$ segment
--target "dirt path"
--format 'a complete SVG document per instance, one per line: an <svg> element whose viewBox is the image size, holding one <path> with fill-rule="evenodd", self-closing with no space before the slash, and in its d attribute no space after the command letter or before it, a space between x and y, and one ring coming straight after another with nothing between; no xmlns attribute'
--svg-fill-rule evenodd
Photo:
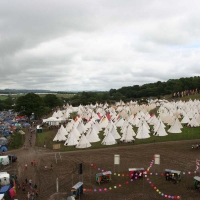
<svg viewBox="0 0 200 200"><path fill-rule="evenodd" d="M180 184L176 185L165 181L164 177L160 176L148 176L164 194L177 195L181 195L182 199L195 200L200 198L198 191L192 190L188 191L187 187L193 185L193 179L195 167L195 160L200 157L200 150L191 150L191 146L195 141L182 141L158 143L138 145L132 145L123 147L119 145L119 147L94 150L89 150L69 152L58 152L42 148L35 147L36 133L32 133L32 146L30 146L29 139L31 137L31 133L26 131L26 137L25 144L29 146L28 150L20 149L14 151L10 151L18 156L18 161L12 165L9 171L15 171L18 175L20 182L24 181L26 178L31 180L38 185L39 195L38 200L62 200L62 198L66 199L70 194L70 188L79 181L83 181L85 189L87 189L81 197L81 200L92 200L97 199L115 200L148 199L155 200L164 198L156 192L154 190L145 179L131 182L127 176L118 176L112 175L112 182L98 186L95 181L95 174L100 172L102 170L109 170L118 174L129 174L128 169L134 167L144 167L146 170L152 159L154 154L160 154L161 158L161 163L159 167L154 165L151 169L153 173L158 172L158 174L162 172L166 169L172 169L179 170L185 173ZM120 166L114 166L113 159L115 154L120 154ZM18 190L16 199L25 200L27 194L23 194L21 190ZM78 164L83 162L83 175L78 175ZM56 179L59 178L59 194L56 193ZM49 166L53 163L54 169L43 170L45 165ZM31 162L35 159L37 162L37 167L31 166ZM28 168L24 170L24 164L28 164ZM95 167L97 168L91 167L91 162ZM27 187L26 193L30 190ZM113 189L114 185L118 189ZM186 174L190 171L191 175ZM108 190L109 186L112 190ZM102 192L98 192L101 188ZM106 188L106 192L103 190Z"/></svg>

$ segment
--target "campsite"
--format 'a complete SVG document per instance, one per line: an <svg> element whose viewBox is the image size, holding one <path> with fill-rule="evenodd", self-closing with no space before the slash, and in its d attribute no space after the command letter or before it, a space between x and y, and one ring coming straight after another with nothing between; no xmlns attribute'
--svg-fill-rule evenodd
<svg viewBox="0 0 200 200"><path fill-rule="evenodd" d="M37 199L57 200L55 199L67 199L72 193L77 195L76 190L77 184L81 181L81 194L78 198L85 200L100 199L160 199L164 198L173 199L199 199L199 192L194 185L194 176L198 181L199 172L199 150L191 147L195 144L200 144L199 128L197 123L199 120L198 109L191 109L192 104L194 108L199 108L199 100L193 101L188 102L190 110L184 103L184 110L179 108L183 105L182 101L162 103L157 109L157 114L149 114L149 111L156 108L157 104L153 102L148 105L142 105L140 106L135 103L125 104L121 102L113 108L108 105L94 105L74 107L70 106L66 106L54 112L51 117L44 119L41 124L34 124L31 132L29 128L24 128L25 134L25 144L27 148L21 148L17 150L9 150L7 153L17 155L17 161L3 168L8 173L17 175L19 183L24 182L26 178L36 185L39 192ZM16 198L23 199L30 189L27 185L25 195L20 189L16 189ZM70 119L70 113L77 112L78 114L75 119ZM114 159L115 155L120 156L120 161L116 164ZM159 164L155 163L155 155L159 155L160 159ZM67 122L63 121L63 116L68 117ZM172 173L168 176L166 178L166 172ZM185 120L187 115L190 120ZM174 181L177 176L179 181ZM79 167L81 163L81 174Z"/></svg>

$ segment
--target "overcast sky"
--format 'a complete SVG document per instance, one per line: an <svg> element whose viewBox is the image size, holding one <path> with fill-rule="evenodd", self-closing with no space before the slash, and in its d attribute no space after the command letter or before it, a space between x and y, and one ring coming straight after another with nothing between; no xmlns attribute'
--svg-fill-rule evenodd
<svg viewBox="0 0 200 200"><path fill-rule="evenodd" d="M116 89L126 86L140 85L184 77L200 76L200 0L194 0L83 0L0 0L0 89L45 89L53 91L66 91L77 90L81 91L92 90L109 91L111 88Z"/></svg>

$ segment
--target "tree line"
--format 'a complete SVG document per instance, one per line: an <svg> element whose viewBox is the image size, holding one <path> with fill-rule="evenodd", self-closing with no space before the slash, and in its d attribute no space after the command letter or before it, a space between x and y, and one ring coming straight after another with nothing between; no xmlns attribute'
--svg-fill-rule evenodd
<svg viewBox="0 0 200 200"><path fill-rule="evenodd" d="M145 84L141 86L137 85L125 87L123 87L119 89L112 89L111 88L109 92L82 92L75 95L70 99L67 100L73 104L78 105L82 104L85 105L89 103L93 104L97 102L99 103L103 103L105 102L109 103L113 103L116 101L122 100L125 102L127 102L131 100L137 100L152 98L157 98L159 99L163 97L163 96L170 95L172 99L174 97L174 93L180 93L184 91L187 93L187 91L199 91L198 88L200 88L200 79L199 75L194 77L175 79L169 79L169 80L165 82L157 81L159 82Z"/></svg>
<svg viewBox="0 0 200 200"><path fill-rule="evenodd" d="M17 98L12 98L12 96L8 96L8 98L4 100L0 100L0 111L7 110L13 110L19 114L20 115L26 115L30 120L30 118L33 114L35 119L39 119L43 116L46 115L54 110L58 105L59 107L63 105L62 99L58 98L56 95L52 94L48 94L43 97L41 97L38 95L34 93L28 93L28 94L21 96Z"/></svg>
<svg viewBox="0 0 200 200"><path fill-rule="evenodd" d="M145 84L141 86L137 85L125 87L118 89L111 89L107 92L84 92L86 91L76 93L70 97L66 98L62 97L58 98L55 94L48 94L42 97L34 93L29 93L16 99L14 99L10 96L4 100L0 100L0 110L7 109L13 109L16 111L26 115L30 117L33 112L36 119L45 115L50 112L58 106L59 107L63 106L64 104L68 104L74 106L85 105L99 103L106 103L113 104L117 101L123 100L125 102L132 100L142 101L142 102L149 98L162 98L162 96L169 95L173 98L175 93L183 94L183 91L199 91L200 85L200 79L199 75L194 77L175 79L169 79L168 81L164 82L159 81L154 83Z"/></svg>

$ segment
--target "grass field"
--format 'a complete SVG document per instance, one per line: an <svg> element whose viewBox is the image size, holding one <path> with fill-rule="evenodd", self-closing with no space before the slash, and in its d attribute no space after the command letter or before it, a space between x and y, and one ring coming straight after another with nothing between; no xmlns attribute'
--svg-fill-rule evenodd
<svg viewBox="0 0 200 200"><path fill-rule="evenodd" d="M171 141L190 140L196 139L200 139L200 127L193 128L185 127L183 128L182 129L182 133L176 133L178 134L172 133L168 133L168 135L163 137L159 136L154 136L151 133L151 137L147 139L135 139L134 145L144 144L151 143L164 142ZM53 142L53 138L54 138L58 130L59 129L56 129L52 130L48 130L37 134L37 146L39 146L43 147L45 143L48 149L53 149L53 145L56 144L60 144L61 148L60 147L59 151L72 151L81 150L78 148L74 148L76 147L70 146L68 147L64 146L64 141L62 142ZM87 149L95 149L113 147L125 146L129 145L133 145L132 143L126 143L111 145L102 145L101 143L103 139L103 132L102 130L99 134L100 142L92 143L90 144L93 145L89 148L84 148ZM119 128L118 127L118 131L121 136L122 134ZM134 130L136 134L137 129L135 127Z"/></svg>
<svg viewBox="0 0 200 200"><path fill-rule="evenodd" d="M8 97L9 96L0 95L0 99L1 101L7 99Z"/></svg>

